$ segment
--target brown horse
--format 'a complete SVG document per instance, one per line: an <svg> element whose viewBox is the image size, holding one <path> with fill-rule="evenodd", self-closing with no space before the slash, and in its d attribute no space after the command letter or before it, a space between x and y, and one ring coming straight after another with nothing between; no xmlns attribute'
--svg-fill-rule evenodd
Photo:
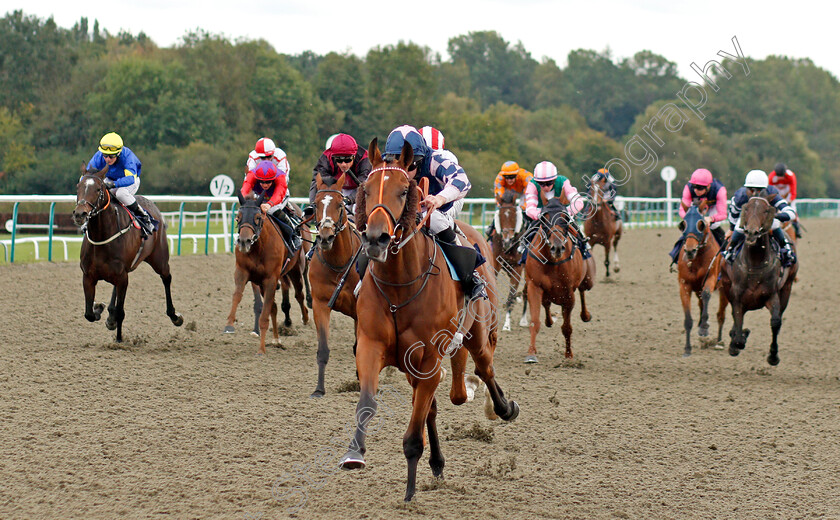
<svg viewBox="0 0 840 520"><path fill-rule="evenodd" d="M590 322L591 316L586 307L584 292L592 289L595 277L595 267L594 258L584 259L568 229L571 217L566 213L558 199L552 199L546 206L538 222L539 230L529 246L525 267L527 293L531 312L531 338L526 363L537 363L536 337L540 328L539 319L541 306L545 308L545 326L550 327L554 324L550 309L551 303L562 306L563 320L562 331L566 341L565 358L572 358L571 338L572 328L570 321L571 312L575 304L575 291L579 291L582 308L580 316L583 322Z"/></svg>
<svg viewBox="0 0 840 520"><path fill-rule="evenodd" d="M741 223L745 233L744 246L731 265L724 261L721 273L721 286L732 306L733 326L730 332L731 341L729 347L729 354L736 357L745 346L750 330L743 328L743 320L745 312L766 307L771 312L771 323L772 339L767 360L770 365L777 366L779 362L777 337L781 327L783 314L788 304L794 280L798 270L798 262L787 268L783 268L776 252L774 239L770 236L776 210L770 201L774 197L768 196L763 189L758 195L751 198L742 208Z"/></svg>
<svg viewBox="0 0 840 520"><path fill-rule="evenodd" d="M103 279L114 286L105 326L110 330L116 329L116 342L122 342L122 324L125 316L124 307L129 275L141 262L147 262L160 277L164 285L166 301L166 314L175 326L183 325L183 317L175 311L171 296L171 277L169 265L169 254L165 222L156 206L141 196L135 198L151 217L161 222L159 228L145 240L130 211L113 198L103 182L108 167L97 172L89 170L82 164L82 176L77 186L77 202L72 214L76 225L86 225L85 237L82 243L80 255L80 266L83 272L83 285L85 297L85 318L91 322L100 320L104 304L94 302L96 283Z"/></svg>
<svg viewBox="0 0 840 520"><path fill-rule="evenodd" d="M495 223L495 232L492 236L491 241L493 256L493 264L496 277L503 268L509 277L510 285L507 299L505 303L505 318L502 331L511 331L510 318L511 309L516 299L519 284L522 277L523 266L519 262L521 254L516 250L523 231L523 213L520 206L516 202L515 195L509 191L503 195ZM525 303L520 321L520 326L527 326L527 299L523 299Z"/></svg>
<svg viewBox="0 0 840 520"><path fill-rule="evenodd" d="M310 263L309 274L313 297L313 312L318 341L317 361L318 367L318 378L316 388L310 397L322 397L325 393L325 367L328 362L330 352L328 347L330 314L333 309L356 320L356 298L352 292L360 280L353 263L362 244L357 232L350 222L344 205L342 191L333 187L340 187L343 180L343 174L336 179L329 177L322 179L321 174L316 174L316 193L312 210L307 212L315 221L319 238L315 247L314 260ZM340 282L343 284L332 306L328 305ZM355 341L352 350L356 351Z"/></svg>
<svg viewBox="0 0 840 520"><path fill-rule="evenodd" d="M614 270L617 274L620 270L617 246L623 231L622 221L618 220L603 196L606 179L600 178L592 183L589 192L590 203L594 209L589 217L584 221L584 232L589 237L591 245L600 244L605 248L605 256L606 278L610 277L610 250L614 250Z"/></svg>
<svg viewBox="0 0 840 520"><path fill-rule="evenodd" d="M688 210L679 227L684 239L678 265L680 296L685 317L684 322L686 338L684 356L691 356L690 332L693 324L690 307L691 294L694 293L698 299L700 313L699 336L704 337L709 335L708 312L711 293L716 289L722 256L718 254L720 248L712 235L711 231L698 206L694 203ZM720 305L717 315L718 325L718 342L722 342L722 333L727 301L725 295L721 292ZM701 205L705 213L706 206L704 201Z"/></svg>
<svg viewBox="0 0 840 520"><path fill-rule="evenodd" d="M295 287L295 298L300 305L303 324L308 323L308 311L304 302L303 287L303 275L306 259L302 248L290 255L278 226L270 221L266 226L266 221L271 219L259 208L264 197L245 199L237 192L240 202L240 208L237 215L238 231L239 235L235 252L236 264L234 275L235 289L225 331L232 330L236 317L236 310L241 300L246 283L250 281L258 285L265 303L262 307L259 321L260 331L260 345L258 354L266 354L265 343L269 320L271 315L275 344L280 344L277 322L277 307L274 298L279 281L282 288L283 298L281 307L285 316L285 326L291 326L289 295L289 282Z"/></svg>
<svg viewBox="0 0 840 520"><path fill-rule="evenodd" d="M385 166L375 138L369 146L369 156L374 167L357 197L356 222L362 232L362 244L371 261L358 296L357 341L356 365L360 383L360 397L357 409L357 427L348 452L342 457L341 466L346 469L365 467L365 442L367 427L377 408L376 395L380 371L386 366L394 366L404 372L413 389L411 418L403 440L403 450L409 466L405 500L411 500L415 493L417 465L424 450L423 433L426 425L431 453L429 461L434 477L442 477L444 464L436 423L437 407L435 393L442 376L441 364L443 356L451 356L452 382L449 399L458 406L467 400L464 378L467 352L471 355L476 367L475 372L486 384L496 414L504 420L513 420L519 413L519 405L506 399L495 379L493 357L496 344L494 294L487 300L479 298L467 304L460 284L452 279L441 249L434 239L419 231L415 221L421 196L416 182L408 175L414 159L411 146L406 142L398 160ZM476 229L461 224L469 242L478 245L484 255L490 254L489 248ZM478 269L492 290L495 281L492 269L486 263Z"/></svg>

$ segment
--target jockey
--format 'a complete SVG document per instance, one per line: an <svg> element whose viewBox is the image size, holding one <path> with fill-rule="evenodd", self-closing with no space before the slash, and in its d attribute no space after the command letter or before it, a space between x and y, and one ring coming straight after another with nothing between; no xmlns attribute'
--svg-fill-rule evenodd
<svg viewBox="0 0 840 520"><path fill-rule="evenodd" d="M264 195L264 201L261 205L262 211L273 217L280 226L290 247L292 254L301 247L301 240L288 216L283 210L288 202L288 192L287 177L271 160L263 160L253 169L249 171L241 189L241 194L246 197L253 192L257 195Z"/></svg>
<svg viewBox="0 0 840 520"><path fill-rule="evenodd" d="M508 192L512 192L520 201L520 208L524 212L526 208L524 195L527 185L533 177L532 173L522 168L514 161L506 161L502 166L500 171L495 178L494 187L494 191L495 201L497 208L494 218L495 223L495 215L498 215L498 207L501 203L503 196ZM492 236L496 223L488 225L485 233L488 238Z"/></svg>
<svg viewBox="0 0 840 520"><path fill-rule="evenodd" d="M288 185L288 176L290 173L290 166L285 152L281 149L275 146L274 140L264 137L258 140L254 149L249 154L246 164L248 171L252 171L257 167L258 163L264 160L270 160L278 168L282 175L286 176Z"/></svg>
<svg viewBox="0 0 840 520"><path fill-rule="evenodd" d="M797 181L795 173L788 169L784 163L779 163L774 166L774 171L769 174L769 185L775 187L792 208L796 212L797 185ZM797 238L802 238L798 215L792 222L795 230L795 234Z"/></svg>
<svg viewBox="0 0 840 520"><path fill-rule="evenodd" d="M684 188L679 210L680 217L684 217L689 207L696 201L706 201L709 209L704 218L719 246L722 246L725 239L725 234L721 226L727 215L727 190L720 180L714 179L710 171L706 169L697 169L693 173L688 183Z"/></svg>
<svg viewBox="0 0 840 520"><path fill-rule="evenodd" d="M480 297L486 298L485 282L474 270L486 260L472 247L463 247L456 245L455 221L464 203L464 198L470 189L471 184L465 172L458 164L439 152L431 149L417 130L410 125L403 125L393 130L388 136L383 157L388 164L397 160L401 154L404 143L408 142L413 149L414 163L408 167L408 176L418 181L425 176L429 181L429 195L421 202L427 211L432 211L429 221L430 234L435 237L455 269L461 281L465 296L471 300Z"/></svg>
<svg viewBox="0 0 840 520"><path fill-rule="evenodd" d="M314 168L309 191L309 201L310 205L314 204L315 195L317 190L316 185L316 174L320 174L322 179L330 177L335 178L342 174L345 174L343 186L341 187L342 195L351 201L346 205L351 209L355 202L357 187L366 181L371 169L371 165L365 149L357 144L354 138L350 135L341 133L330 138L329 145L319 158Z"/></svg>
<svg viewBox="0 0 840 520"><path fill-rule="evenodd" d="M524 263L528 244L539 228L535 223L540 218L542 209L547 202L555 197L563 202L563 197L568 201L564 203L570 217L574 217L584 207L584 202L580 195L565 176L559 175L555 165L547 160L536 165L533 177L528 183L525 193L526 215L532 222L522 239L518 250L524 254L520 263ZM588 241L583 232L578 226L574 218L569 218L569 227L577 241L584 260L590 257Z"/></svg>
<svg viewBox="0 0 840 520"><path fill-rule="evenodd" d="M444 148L445 144L445 139L443 133L431 126L424 126L419 130L429 148L443 156L445 158L459 165L458 157L450 151Z"/></svg>
<svg viewBox="0 0 840 520"><path fill-rule="evenodd" d="M87 164L87 169L98 171L108 167L104 180L105 185L113 195L135 215L137 221L140 225L144 239L155 231L156 223L134 197L140 187L141 162L129 148L124 146L122 138L116 133L112 132L102 137L97 151Z"/></svg>
<svg viewBox="0 0 840 520"><path fill-rule="evenodd" d="M772 235L779 245L782 264L786 268L796 263L796 257L790 246L787 236L781 228L781 223L797 218L794 210L781 196L775 187L770 186L767 174L761 170L752 170L747 174L744 185L736 191L730 203L729 210L729 220L734 230L730 239L730 243L724 255L727 261L731 263L734 259L734 252L744 239L745 235L740 219L742 206L752 197L757 196L762 190L766 190L766 195L772 195L769 202L776 208L777 212L772 225Z"/></svg>
<svg viewBox="0 0 840 520"><path fill-rule="evenodd" d="M591 178L587 187L588 190L593 183L597 182L603 178L605 182L602 192L604 201L605 200L615 216L616 220L622 220L619 211L615 208L614 201L617 194L614 177L610 174L609 170L605 168L601 168Z"/></svg>

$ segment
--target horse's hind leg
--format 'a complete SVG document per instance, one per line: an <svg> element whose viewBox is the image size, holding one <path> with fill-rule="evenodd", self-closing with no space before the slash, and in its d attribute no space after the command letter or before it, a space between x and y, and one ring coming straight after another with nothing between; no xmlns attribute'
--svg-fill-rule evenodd
<svg viewBox="0 0 840 520"><path fill-rule="evenodd" d="M770 301L766 304L771 313L771 322L772 340L769 353L767 360L770 365L775 366L779 364L780 360L778 353L778 345L777 340L780 330L782 322L782 313L778 293L770 299Z"/></svg>
<svg viewBox="0 0 840 520"><path fill-rule="evenodd" d="M427 417L426 424L428 432L428 436L430 452L429 464L432 470L434 477L439 478L443 478L443 471L445 464L445 460L442 453L437 430L436 421L437 409L436 398L433 396Z"/></svg>
<svg viewBox="0 0 840 520"><path fill-rule="evenodd" d="M429 417L431 405L435 397L435 392L440 380L441 371L439 370L432 376L425 379L411 377L414 392L412 402L413 406L410 421L403 439L403 450L407 461L408 471L406 492L404 500L409 502L413 497L416 490L416 473L419 460L423 452L423 428ZM444 462L438 445L437 458L433 452L430 461L433 471L439 463L438 470L441 476ZM421 366L422 373L429 373L434 370L434 364L440 361L431 357L424 360ZM434 436L437 443L437 432L435 427ZM430 443L433 441L430 434Z"/></svg>
<svg viewBox="0 0 840 520"><path fill-rule="evenodd" d="M582 307L580 317L583 322L587 322L591 321L591 315L588 310L586 306L585 295L585 289L579 289L579 293L581 300L581 305Z"/></svg>
<svg viewBox="0 0 840 520"><path fill-rule="evenodd" d="M309 274L310 262L306 259L305 255L302 255L301 258L305 265L302 276L304 284L306 296L306 303L308 308L312 310L313 301L310 282L309 278Z"/></svg>
<svg viewBox="0 0 840 520"><path fill-rule="evenodd" d="M125 314L124 310L125 298L127 292L128 280L128 273L124 273L120 278L116 280L115 287L115 307L114 314L116 322L116 342L122 342L122 325L124 320Z"/></svg>
<svg viewBox="0 0 840 520"><path fill-rule="evenodd" d="M166 302L166 314L175 326L181 326L184 320L182 315L176 312L173 303L171 293L171 283L172 277L170 271L168 251L168 245L165 238L161 238L156 247L155 252L146 260L160 277L164 285Z"/></svg>
<svg viewBox="0 0 840 520"><path fill-rule="evenodd" d="M114 286L112 292L111 300L108 307L108 311L109 315L106 321L106 328L109 330L116 330L116 316L115 314L117 293L116 286Z"/></svg>
<svg viewBox="0 0 840 520"><path fill-rule="evenodd" d="M299 305L301 312L303 325L307 324L309 320L309 314L308 309L304 301L304 284L306 291L306 296L311 308L311 296L308 279L304 276L301 276L294 272L290 278L294 287L295 298Z"/></svg>
<svg viewBox="0 0 840 520"><path fill-rule="evenodd" d="M605 261L604 261L606 272L606 277L609 278L610 274L610 269L609 271L610 263L610 249L611 251L610 242L610 237L607 237L604 243L605 255Z"/></svg>
<svg viewBox="0 0 840 520"><path fill-rule="evenodd" d="M486 385L485 394L485 399L489 396L492 401L492 411L485 400L485 415L489 419L494 420L499 417L506 421L512 421L519 415L519 406L515 401L506 399L502 390L495 380L495 374L493 364L494 343L496 339L495 333L491 332L487 340L480 339L486 337L475 332L480 332L480 328L472 331L472 337L465 343L473 359L475 366L475 374L479 376ZM538 318L534 321L539 326ZM487 342L482 344L482 340Z"/></svg>
<svg viewBox="0 0 840 520"><path fill-rule="evenodd" d="M719 327L718 329L717 344L723 345L722 333L725 320L726 310L728 303L728 299L724 293L723 288L719 288L719 308L717 314L717 319Z"/></svg>
<svg viewBox="0 0 840 520"><path fill-rule="evenodd" d="M85 311L84 315L87 320L91 322L94 322L99 320L105 307L104 304L94 302L97 280L91 276L86 274L83 278L83 286L85 298Z"/></svg>
<svg viewBox="0 0 840 520"><path fill-rule="evenodd" d="M614 263L614 272L618 274L620 270L619 257L617 251L617 247L619 240L621 237L621 223L619 222L617 227L618 229L613 239Z"/></svg>
<svg viewBox="0 0 840 520"><path fill-rule="evenodd" d="M291 307L289 297L289 286L288 277L284 277L281 282L282 294L281 309L284 314L284 327L292 327L292 321L290 315L290 309Z"/></svg>
<svg viewBox="0 0 840 520"><path fill-rule="evenodd" d="M680 283L680 296L682 305L684 312L684 320L685 338L686 336L684 351L684 357L690 356L692 349L690 341L691 336L690 336L693 323L690 306L691 290L690 286L686 283Z"/></svg>

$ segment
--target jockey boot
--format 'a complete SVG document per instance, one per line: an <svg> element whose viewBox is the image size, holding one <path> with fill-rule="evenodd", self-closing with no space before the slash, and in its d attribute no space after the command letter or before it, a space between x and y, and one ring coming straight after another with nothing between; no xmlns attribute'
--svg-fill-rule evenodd
<svg viewBox="0 0 840 520"><path fill-rule="evenodd" d="M672 264L677 263L678 261L679 253L681 249L685 239L681 236L677 241L674 246L669 255L672 259Z"/></svg>
<svg viewBox="0 0 840 520"><path fill-rule="evenodd" d="M725 241L725 233L721 226L715 228L711 228L711 232L713 236L719 247L722 247Z"/></svg>
<svg viewBox="0 0 840 520"><path fill-rule="evenodd" d="M571 219L569 222L569 228L577 241L578 248L580 249L583 260L590 258L591 254L590 252L591 248L588 243L589 240L584 233L575 220Z"/></svg>
<svg viewBox="0 0 840 520"><path fill-rule="evenodd" d="M281 210L270 214L279 225L285 240L290 249L290 253L293 254L301 247L301 239L290 222L288 214Z"/></svg>
<svg viewBox="0 0 840 520"><path fill-rule="evenodd" d="M315 241L310 249L306 254L306 256L307 260L311 260L316 248L317 246L318 248L318 238L320 237L315 237Z"/></svg>
<svg viewBox="0 0 840 520"><path fill-rule="evenodd" d="M140 225L144 238L153 234L155 230L154 224L149 215L139 204L135 199L135 202L126 207L135 215L137 221Z"/></svg>
<svg viewBox="0 0 840 520"><path fill-rule="evenodd" d="M495 229L495 225L493 224L489 224L485 229L485 237L489 240L491 239L494 233Z"/></svg>
<svg viewBox="0 0 840 520"><path fill-rule="evenodd" d="M780 251L779 251L783 268L784 267L789 267L795 263L796 263L796 257L791 247L786 234L779 226L771 231L773 236L779 245Z"/></svg>
<svg viewBox="0 0 840 520"><path fill-rule="evenodd" d="M446 228L435 236L437 241L461 282L463 291L467 299L471 300L481 297L488 298L485 288L486 284L482 277L477 273L476 268L487 260L475 248L456 245L456 232L451 228Z"/></svg>
<svg viewBox="0 0 840 520"><path fill-rule="evenodd" d="M729 245L723 255L726 261L730 263L734 262L735 252L739 245L744 241L745 235L741 230L735 229L732 234L730 238Z"/></svg>
<svg viewBox="0 0 840 520"><path fill-rule="evenodd" d="M800 224L798 220L793 220L792 224L795 230L795 235L797 239L802 238L802 234Z"/></svg>

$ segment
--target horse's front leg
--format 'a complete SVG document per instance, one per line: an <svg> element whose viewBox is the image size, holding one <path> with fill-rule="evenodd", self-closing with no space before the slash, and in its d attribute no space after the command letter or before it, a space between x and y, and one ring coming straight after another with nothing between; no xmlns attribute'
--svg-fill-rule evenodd
<svg viewBox="0 0 840 520"><path fill-rule="evenodd" d="M247 272L243 269L237 266L234 273L234 278L235 288L232 299L232 306L228 316L226 325L223 332L228 333L232 333L236 330L233 325L235 321L237 308L242 298L245 285L247 281Z"/></svg>
<svg viewBox="0 0 840 520"><path fill-rule="evenodd" d="M698 327L698 335L701 337L707 337L709 334L709 326L708 321L709 315L708 310L708 306L711 294L708 290L704 289L700 294L698 299L700 314L700 321Z"/></svg>
<svg viewBox="0 0 840 520"><path fill-rule="evenodd" d="M87 320L91 322L98 321L101 317L101 315L105 307L103 303L94 303L95 295L95 291L97 280L92 276L85 274L83 278L83 287L85 298L85 310L84 315Z"/></svg>
<svg viewBox="0 0 840 520"><path fill-rule="evenodd" d="M770 299L765 306L771 311L771 323L772 339L769 354L767 360L770 365L775 366L779 364L780 360L778 353L778 346L777 339L782 323L782 315L781 306L778 293L775 293Z"/></svg>
<svg viewBox="0 0 840 520"><path fill-rule="evenodd" d="M691 332L693 324L690 305L691 291L690 285L687 282L680 280L680 297L684 313L685 344L683 357L690 356L692 351L691 342Z"/></svg>
<svg viewBox="0 0 840 520"><path fill-rule="evenodd" d="M441 370L434 371L434 367L440 362L433 355L423 360L421 370L424 374L435 371L430 377L423 379L415 377L411 377L414 393L412 401L412 412L408 427L403 438L403 448L407 463L408 469L406 492L404 500L409 502L413 497L416 490L416 474L418 464L424 450L423 441L423 428L428 419L435 431L430 430L430 448L432 452L430 459L430 465L436 477L442 476L444 461L437 436L437 431L434 419L429 417L432 402L441 377Z"/></svg>
<svg viewBox="0 0 840 520"><path fill-rule="evenodd" d="M357 469L365 467L364 455L366 451L365 441L367 433L367 427L377 410L377 402L375 398L379 380L379 374L384 366L386 345L378 339L369 338L364 333L360 332L358 340L358 348L356 354L356 363L360 386L360 395L355 414L356 428L348 450L342 458L340 464L343 469Z"/></svg>
<svg viewBox="0 0 840 520"><path fill-rule="evenodd" d="M606 272L606 278L609 278L610 274L610 253L611 249L610 244L610 237L608 236L604 242L605 254L605 263L604 261Z"/></svg>
<svg viewBox="0 0 840 520"><path fill-rule="evenodd" d="M128 283L128 273L123 273L115 282L115 293L116 297L115 302L115 311L114 311L116 322L116 342L122 342L122 326L125 315L124 306Z"/></svg>
<svg viewBox="0 0 840 520"><path fill-rule="evenodd" d="M277 309L274 299L276 290L277 280L275 277L271 276L264 279L262 285L262 291L264 303L259 322L260 330L260 345L258 353L260 355L266 354L265 343L266 345L266 337L268 329L270 316L273 309Z"/></svg>
<svg viewBox="0 0 840 520"><path fill-rule="evenodd" d="M302 322L305 326L309 320L309 314L307 306L304 300L304 285L302 276L295 269L291 275L292 284L294 289L294 296L299 305L302 316ZM306 289L310 304L311 308L311 296L309 293L309 289Z"/></svg>
<svg viewBox="0 0 840 520"><path fill-rule="evenodd" d="M564 336L566 345L565 352L565 358L569 359L573 358L573 354L571 346L572 327L571 320L571 312L574 306L574 292L572 292L570 298L561 305L563 318L563 322L561 329Z"/></svg>
<svg viewBox="0 0 840 520"><path fill-rule="evenodd" d="M262 313L263 303L260 289L258 285L252 282L251 285L254 297L253 312L254 310L254 327L252 333L257 336L259 335L259 317Z"/></svg>
<svg viewBox="0 0 840 520"><path fill-rule="evenodd" d="M315 391L309 396L315 398L325 396L325 368L329 360L330 349L328 345L330 317L331 312L328 306L320 299L313 300L313 312L318 344L316 356L318 371L317 381Z"/></svg>
<svg viewBox="0 0 840 520"><path fill-rule="evenodd" d="M543 290L533 281L527 284L527 299L530 304L531 323L530 324L530 343L527 355L525 361L527 363L537 363L537 357L536 338L540 328L540 312L543 295Z"/></svg>
<svg viewBox="0 0 840 520"><path fill-rule="evenodd" d="M289 291L290 285L288 280L288 276L284 276L280 281L281 285L282 295L281 309L284 314L284 327L292 327L292 321L290 315L290 308L291 308L289 296Z"/></svg>
<svg viewBox="0 0 840 520"><path fill-rule="evenodd" d="M723 327L725 321L726 309L729 303L725 293L722 287L719 290L719 308L717 314L717 318L719 327L718 329L717 344L723 345L722 335Z"/></svg>
<svg viewBox="0 0 840 520"><path fill-rule="evenodd" d="M730 339L729 352L731 356L737 356L741 350L745 348L746 343L749 333L749 329L743 329L743 324L744 312L741 302L736 300L731 302L732 308L733 326L730 332Z"/></svg>
<svg viewBox="0 0 840 520"><path fill-rule="evenodd" d="M114 286L112 292L111 300L108 306L108 317L106 321L106 328L109 330L116 330L116 317L115 313L116 305L117 293L116 286Z"/></svg>

